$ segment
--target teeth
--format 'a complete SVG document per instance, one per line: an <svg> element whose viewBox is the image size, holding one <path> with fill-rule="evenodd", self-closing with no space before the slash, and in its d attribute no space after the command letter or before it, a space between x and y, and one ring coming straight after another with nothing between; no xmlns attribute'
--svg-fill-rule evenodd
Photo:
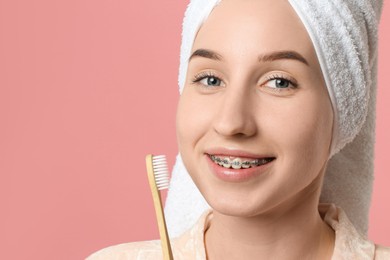
<svg viewBox="0 0 390 260"><path fill-rule="evenodd" d="M264 164L272 160L272 159L263 158L263 159L248 160L244 160L240 158L236 158L232 159L228 157L226 157L222 158L214 155L210 155L211 160L217 164L226 168L240 169L242 168L246 169L252 167L256 167L260 165Z"/></svg>
<svg viewBox="0 0 390 260"><path fill-rule="evenodd" d="M249 161L245 161L241 163L241 167L244 168L249 168L251 164L250 163Z"/></svg>
<svg viewBox="0 0 390 260"><path fill-rule="evenodd" d="M250 162L251 167L257 167L255 166L259 165L259 160L257 159Z"/></svg>
<svg viewBox="0 0 390 260"><path fill-rule="evenodd" d="M223 166L223 160L221 158L217 158L217 161L218 165Z"/></svg>
<svg viewBox="0 0 390 260"><path fill-rule="evenodd" d="M226 158L223 159L223 161L222 166L226 168L230 168L231 164L231 163L230 159L226 157Z"/></svg>
<svg viewBox="0 0 390 260"><path fill-rule="evenodd" d="M241 159L237 158L233 160L231 164L232 168L236 169L240 169L242 164Z"/></svg>

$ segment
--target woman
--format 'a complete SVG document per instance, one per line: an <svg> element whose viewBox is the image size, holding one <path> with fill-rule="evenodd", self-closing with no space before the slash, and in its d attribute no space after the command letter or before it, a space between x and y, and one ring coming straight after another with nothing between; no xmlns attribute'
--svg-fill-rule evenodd
<svg viewBox="0 0 390 260"><path fill-rule="evenodd" d="M355 138L358 132L369 128L373 110L373 99L369 103L369 95L375 92L376 35L377 17L370 17L381 9L370 2L349 3L345 1L336 7L325 1L246 0L194 1L188 7L184 23L179 82L182 91L177 114L177 132L180 156L194 183L212 209L205 211L194 226L171 241L175 259L390 259L390 250L373 244L358 233L342 209L330 204L319 204L320 197L329 159ZM92 255L90 259L158 259L162 257L159 241L146 241L110 247ZM182 218L171 224L172 233L183 231L184 216L175 213L192 207L179 202L184 197L186 185L179 180L184 173L179 157L167 203L168 222L172 223L173 213ZM354 23L339 23L341 28L330 27L332 19L350 19L364 29L349 26ZM322 32L318 28L329 29L327 39L318 37ZM366 140L372 141L372 130L363 133ZM364 219L358 217L359 229L365 230ZM197 200L186 200L195 207L202 208ZM330 12L336 12L340 15L329 20ZM363 125L367 112L369 116L367 127ZM347 33L344 38L337 38L337 33ZM175 232L173 225L183 229ZM356 205L364 209L367 205Z"/></svg>

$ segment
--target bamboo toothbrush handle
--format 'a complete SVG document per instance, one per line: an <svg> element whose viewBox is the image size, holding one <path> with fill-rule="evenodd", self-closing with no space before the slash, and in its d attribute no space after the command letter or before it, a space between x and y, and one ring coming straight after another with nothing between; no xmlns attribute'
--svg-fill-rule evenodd
<svg viewBox="0 0 390 260"><path fill-rule="evenodd" d="M152 155L148 155L146 158L146 163L148 175L149 182L152 194L158 225L161 240L163 255L163 260L173 260L173 256L171 248L168 234L166 226L162 203L161 199L160 192L157 187L154 174L152 159Z"/></svg>
<svg viewBox="0 0 390 260"><path fill-rule="evenodd" d="M157 191L158 195L158 199L159 203L157 204L156 202L155 206L156 214L158 222L159 231L161 240L162 248L163 252L164 260L173 260L173 257L171 248L168 234L165 221L165 217L163 211L163 210L160 193L161 192Z"/></svg>

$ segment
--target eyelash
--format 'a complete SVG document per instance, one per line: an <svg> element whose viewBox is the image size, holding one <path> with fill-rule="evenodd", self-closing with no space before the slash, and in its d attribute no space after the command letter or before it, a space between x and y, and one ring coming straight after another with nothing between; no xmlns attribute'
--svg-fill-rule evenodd
<svg viewBox="0 0 390 260"><path fill-rule="evenodd" d="M269 88L272 89L271 91L279 92L284 91L289 91L289 90L298 88L298 83L286 76L281 74L274 74L266 77L266 81L265 83L260 86L262 86L266 85L266 83L272 80L283 79L281 80L286 80L291 86L292 87L284 88ZM192 83L195 84L199 84L203 86L201 87L208 88L212 87L214 86L209 86L202 84L198 83L202 80L206 78L211 77L215 78L223 82L220 78L213 73L213 72L208 71L206 72L202 72L194 76L193 80L192 78Z"/></svg>
<svg viewBox="0 0 390 260"><path fill-rule="evenodd" d="M206 78L212 77L217 79L221 81L222 83L222 79L221 79L213 73L208 71L209 72L202 72L194 76L194 77L192 81L193 84L199 84L200 81ZM201 85L205 87L209 87L211 86L206 86L202 84Z"/></svg>
<svg viewBox="0 0 390 260"><path fill-rule="evenodd" d="M288 88L282 89L284 88L272 88L273 91L279 91L277 92L283 91L287 91L289 90L298 88L298 83L294 80L287 76L280 74L274 74L266 77L266 82L260 86L263 86L268 82L272 80L282 79L283 80L287 81L291 86Z"/></svg>

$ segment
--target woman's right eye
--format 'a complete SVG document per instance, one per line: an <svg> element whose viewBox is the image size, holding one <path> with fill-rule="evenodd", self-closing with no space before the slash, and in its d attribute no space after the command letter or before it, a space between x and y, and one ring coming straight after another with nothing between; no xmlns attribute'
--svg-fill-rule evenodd
<svg viewBox="0 0 390 260"><path fill-rule="evenodd" d="M196 76L195 76L192 82L195 83L197 83L202 85L205 87L217 87L224 86L224 84L222 80L216 76L213 75L208 73L202 73Z"/></svg>
<svg viewBox="0 0 390 260"><path fill-rule="evenodd" d="M199 82L205 85L210 86L220 86L222 82L219 78L213 77L208 77L201 79Z"/></svg>

